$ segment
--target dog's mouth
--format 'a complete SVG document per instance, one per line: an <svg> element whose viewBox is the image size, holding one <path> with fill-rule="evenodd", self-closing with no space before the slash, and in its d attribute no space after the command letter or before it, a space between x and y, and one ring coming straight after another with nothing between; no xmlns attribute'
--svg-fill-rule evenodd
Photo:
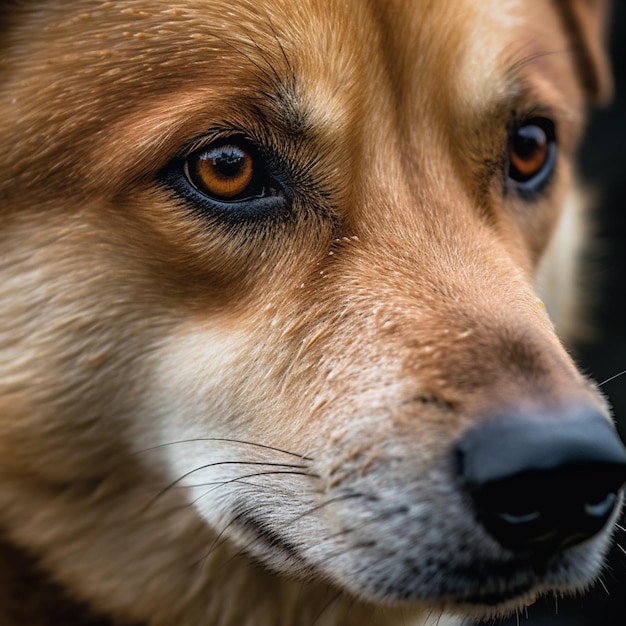
<svg viewBox="0 0 626 626"><path fill-rule="evenodd" d="M552 568L546 561L542 564L517 561L513 563L475 563L473 567L454 571L441 564L440 581L446 580L439 589L427 583L429 598L439 598L442 603L465 614L479 617L508 615L533 604L547 587L545 579L554 577L555 569L560 570L562 565L560 557L551 558ZM270 546L279 561L296 563L301 574L314 576L315 568L308 564L296 547L250 515L241 511L237 517L237 525L248 532L247 536ZM391 584L383 589L374 587L366 590L393 602L419 602L423 596L423 590L407 581L411 577L403 577L403 583ZM563 578L557 577L567 588L572 582L565 573ZM283 569L278 565L277 570Z"/></svg>
<svg viewBox="0 0 626 626"><path fill-rule="evenodd" d="M523 605L529 606L535 602L537 598L537 593L532 584L528 583L503 590L482 590L474 594L450 599L450 604L460 607L471 608L472 612L486 608L500 612L506 612L512 605L518 607Z"/></svg>
<svg viewBox="0 0 626 626"><path fill-rule="evenodd" d="M471 580L468 572L458 579L454 590L442 590L441 601L449 610L478 619L502 618L523 610L536 602L539 597L554 590L554 586L546 583L546 573L542 575L529 569L520 568L516 576L508 578L491 577L487 580L482 580L478 573L475 580ZM568 581L563 580L564 587L569 587Z"/></svg>
<svg viewBox="0 0 626 626"><path fill-rule="evenodd" d="M460 613L483 619L493 617L510 615L534 603L538 596L558 590L566 594L585 589L596 575L601 561L595 558L598 546L593 542L561 549L553 553L515 555L494 549L487 544L480 548L481 540L477 538L470 548L466 545L448 546L448 553L438 545L428 555L411 551L412 542L404 543L405 552L387 552L389 542L377 541L374 535L362 537L351 546L343 545L323 559L324 552L302 546L288 533L268 520L258 518L254 509L239 501L231 527L241 533L242 543L274 571L295 574L302 580L332 579L347 591L387 603L403 605L426 602L445 606ZM343 572L339 578L325 564L331 559L336 571ZM337 556L341 553L345 554L347 566ZM362 563L355 574L354 563ZM344 538L353 536L348 532Z"/></svg>
<svg viewBox="0 0 626 626"><path fill-rule="evenodd" d="M447 606L465 614L478 616L507 615L526 606L532 605L545 587L545 578L531 571L521 570L516 576L504 577L490 576L488 580L482 580L478 572L473 580L468 572L456 580L451 576L439 591L443 602ZM454 589L444 589L449 585Z"/></svg>
<svg viewBox="0 0 626 626"><path fill-rule="evenodd" d="M595 576L590 574L584 564L589 556L584 546L571 551L567 550L543 559L524 560L520 558L504 562L496 562L489 560L484 562L476 561L473 566L467 565L456 570L448 570L441 578L441 587L432 595L439 595L441 602L451 610L480 619L499 618L509 616L530 606L543 596L555 594L569 595L580 592L588 588Z"/></svg>

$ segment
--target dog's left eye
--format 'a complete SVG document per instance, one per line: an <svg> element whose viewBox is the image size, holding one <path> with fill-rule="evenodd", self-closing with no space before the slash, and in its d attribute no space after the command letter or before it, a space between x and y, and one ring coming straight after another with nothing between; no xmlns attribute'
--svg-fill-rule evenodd
<svg viewBox="0 0 626 626"><path fill-rule="evenodd" d="M227 142L216 144L192 154L185 160L184 167L185 176L195 189L210 198L219 202L238 202L263 197L268 192L267 178L263 173L261 160L251 148L238 142Z"/></svg>
<svg viewBox="0 0 626 626"><path fill-rule="evenodd" d="M232 136L214 142L183 157L175 157L159 174L159 180L167 185L195 211L233 223L256 221L262 219L283 218L289 214L291 196L287 194L286 187L270 174L272 159L266 159L260 150L251 142L241 136ZM282 171L277 164L272 171Z"/></svg>
<svg viewBox="0 0 626 626"><path fill-rule="evenodd" d="M515 127L512 131L509 138L508 159L508 180L511 187L524 194L533 194L540 191L550 178L555 166L557 153L554 123L546 118L533 118Z"/></svg>

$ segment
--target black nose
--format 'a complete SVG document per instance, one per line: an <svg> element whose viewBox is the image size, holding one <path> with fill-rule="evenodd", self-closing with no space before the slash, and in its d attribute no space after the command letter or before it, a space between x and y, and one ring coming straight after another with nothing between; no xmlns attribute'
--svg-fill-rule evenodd
<svg viewBox="0 0 626 626"><path fill-rule="evenodd" d="M599 532L608 521L619 502L619 492L626 479L626 450L612 426L604 416L594 409L567 415L510 415L491 420L468 431L457 444L456 450L460 482L470 497L478 520L492 537L504 547L517 552L540 554L550 553L584 541Z"/></svg>

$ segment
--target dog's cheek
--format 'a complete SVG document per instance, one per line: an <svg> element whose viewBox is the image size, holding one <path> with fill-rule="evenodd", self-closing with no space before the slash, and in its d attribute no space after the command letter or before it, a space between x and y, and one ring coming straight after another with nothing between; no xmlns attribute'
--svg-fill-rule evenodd
<svg viewBox="0 0 626 626"><path fill-rule="evenodd" d="M303 428L305 409L297 404L303 393L302 386L281 377L279 372L286 366L285 357L270 338L273 334L267 319L256 319L256 323L236 324L219 316L183 322L165 342L151 380L151 390L144 404L145 418L135 422L135 439L144 451L145 460L162 467L165 475L161 498L182 496L222 540L229 539L258 557L275 570L303 575L308 568L303 555L327 532L315 516L303 519L306 510L314 505L320 488L307 451L320 444L311 442L311 432ZM290 527L289 520L303 520Z"/></svg>
<svg viewBox="0 0 626 626"><path fill-rule="evenodd" d="M58 214L51 208L44 218L21 215L4 227L0 285L2 314L5 324L1 340L3 370L0 374L0 424L3 445L2 464L6 469L39 476L46 482L70 482L119 475L120 462L128 450L128 430L143 390L158 337L166 333L167 319L152 308L149 317L145 293L140 289L141 273L124 261L125 271L120 268L121 257L110 252L102 234L98 233L81 217Z"/></svg>

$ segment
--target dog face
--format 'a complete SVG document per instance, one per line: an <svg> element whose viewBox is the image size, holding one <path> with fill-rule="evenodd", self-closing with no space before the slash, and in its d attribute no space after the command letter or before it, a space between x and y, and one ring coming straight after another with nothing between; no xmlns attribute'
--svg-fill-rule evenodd
<svg viewBox="0 0 626 626"><path fill-rule="evenodd" d="M599 44L600 8L584 2L406 2L243 2L146 0L12 5L3 26L2 153L0 448L0 520L11 540L33 552L64 587L104 611L156 624L244 623L252 605L273 624L313 621L333 593L346 597L323 612L327 623L361 623L374 606L449 607L482 616L514 610L541 591L582 589L598 574L611 528L541 549L511 546L483 520L466 485L481 425L515 421L537 430L536 416L567 425L571 414L607 415L605 403L572 364L534 290L534 280L566 202L586 99L601 98L609 88ZM378 609L391 620L396 608Z"/></svg>

